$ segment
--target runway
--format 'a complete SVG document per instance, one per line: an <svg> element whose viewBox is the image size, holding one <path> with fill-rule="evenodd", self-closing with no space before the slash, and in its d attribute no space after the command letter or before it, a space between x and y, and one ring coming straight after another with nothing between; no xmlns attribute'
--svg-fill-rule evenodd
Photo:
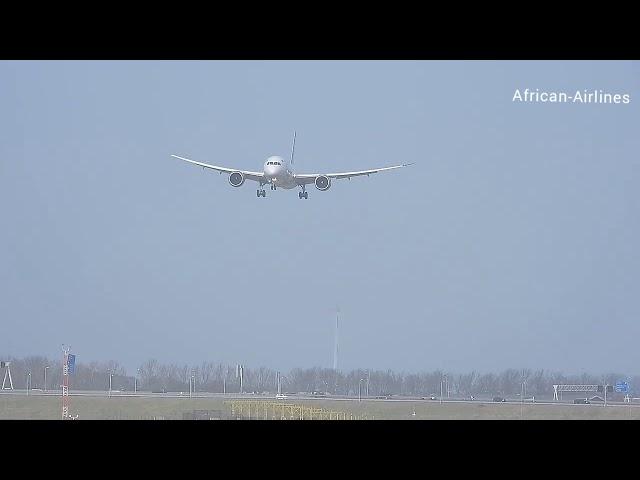
<svg viewBox="0 0 640 480"><path fill-rule="evenodd" d="M571 401L529 401L521 402L516 399L508 400L504 402L497 402L487 399L468 399L454 398L430 400L419 397L407 397L395 396L388 398L365 397L332 395L316 396L309 394L287 394L286 398L277 400L284 403L314 401L333 401L356 402L415 403L436 405L441 404L506 405L543 406L569 406L581 408L588 407L596 408L605 406L602 402L586 404L575 404ZM189 392L168 392L164 393L143 391L132 392L115 390L109 391L79 390L81 391L70 391L70 397L121 398L190 399L219 399L230 400L234 399L276 401L275 394L227 393L196 392L189 395ZM0 390L0 395L19 396L61 397L61 390L50 390L46 392L39 390L13 389ZM633 398L630 403L620 402L607 402L607 407L628 407L635 408L640 407L640 398Z"/></svg>

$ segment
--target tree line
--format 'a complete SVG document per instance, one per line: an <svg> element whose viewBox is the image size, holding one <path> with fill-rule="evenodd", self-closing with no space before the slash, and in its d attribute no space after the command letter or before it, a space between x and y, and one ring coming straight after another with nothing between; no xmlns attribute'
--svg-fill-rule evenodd
<svg viewBox="0 0 640 480"><path fill-rule="evenodd" d="M629 376L621 373L598 375L585 373L569 375L542 369L507 369L497 373L468 372L458 373L437 370L429 372L412 373L363 369L357 369L346 372L319 367L293 369L288 372L281 372L265 367L250 368L242 368L242 389L243 393L270 394L276 393L278 374L282 393L320 393L340 395L384 396L389 395L428 396L462 398L499 395L512 397L524 393L526 398L552 395L554 384L614 384L621 380L629 381L632 395L635 386L640 385L640 375ZM190 383L196 392L222 393L240 393L240 373L237 366L205 361L198 365L164 364L155 359L148 359L132 374L127 373L125 368L116 361L83 363L77 361L74 374L70 376L70 389L75 390L108 390L110 378L112 390L132 391L136 388L141 391L189 392ZM4 356L4 361L10 361L14 389L27 389L30 376L30 389L45 389L45 366L48 390L59 390L62 383L62 363L60 359L52 360L42 356L30 356L21 359ZM7 377L5 388L10 384Z"/></svg>

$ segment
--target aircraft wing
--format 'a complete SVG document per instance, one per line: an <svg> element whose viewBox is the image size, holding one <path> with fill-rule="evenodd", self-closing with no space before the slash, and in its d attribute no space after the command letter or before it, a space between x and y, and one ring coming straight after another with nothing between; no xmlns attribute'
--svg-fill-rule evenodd
<svg viewBox="0 0 640 480"><path fill-rule="evenodd" d="M323 175L330 178L335 179L351 178L356 176L369 175L384 171L400 168L412 165L412 163L404 164L380 168L368 170L348 172L343 172L323 174L322 173L310 174L296 174L295 177L299 185L314 183L316 177Z"/></svg>
<svg viewBox="0 0 640 480"><path fill-rule="evenodd" d="M199 162L175 155L171 155L171 156L182 160L199 166L217 171L221 174L226 173L230 174L234 172L241 172L245 178L256 181L260 181L263 177L263 172L246 171L242 170L223 167L208 164Z"/></svg>

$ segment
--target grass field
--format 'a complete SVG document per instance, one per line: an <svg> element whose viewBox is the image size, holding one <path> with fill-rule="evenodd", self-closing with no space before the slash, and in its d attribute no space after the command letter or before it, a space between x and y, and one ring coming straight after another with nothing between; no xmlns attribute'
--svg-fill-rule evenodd
<svg viewBox="0 0 640 480"><path fill-rule="evenodd" d="M526 404L522 407L518 404L446 403L423 401L410 402L366 401L359 402L328 400L292 400L285 403L309 406L346 413L347 417L366 415L368 419L382 420L393 419L416 420L465 419L493 420L518 419L540 420L547 419L640 419L640 406L573 405L554 405ZM183 413L189 413L195 410L220 410L226 418L231 418L231 407L221 398L193 398L89 397L75 397L71 396L70 413L81 419L112 419L129 420L154 419L179 420L183 418ZM0 419L61 419L61 397L0 395Z"/></svg>

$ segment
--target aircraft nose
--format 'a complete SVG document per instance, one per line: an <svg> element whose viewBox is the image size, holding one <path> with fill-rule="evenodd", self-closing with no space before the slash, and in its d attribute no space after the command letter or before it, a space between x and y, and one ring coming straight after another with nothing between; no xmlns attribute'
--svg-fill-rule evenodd
<svg viewBox="0 0 640 480"><path fill-rule="evenodd" d="M266 167L265 172L268 176L273 177L277 176L278 172L278 168L275 166L270 165Z"/></svg>

